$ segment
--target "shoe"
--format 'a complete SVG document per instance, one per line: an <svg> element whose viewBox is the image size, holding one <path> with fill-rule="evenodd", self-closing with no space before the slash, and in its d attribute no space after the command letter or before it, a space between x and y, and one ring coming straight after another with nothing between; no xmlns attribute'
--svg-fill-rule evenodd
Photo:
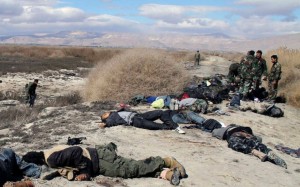
<svg viewBox="0 0 300 187"><path fill-rule="evenodd" d="M174 168L172 177L171 178L170 182L171 184L176 186L179 185L180 181L180 173L178 169L179 168Z"/></svg>
<svg viewBox="0 0 300 187"><path fill-rule="evenodd" d="M268 156L268 160L275 163L275 164L280 166L286 169L287 169L287 165L285 161L278 156L272 151L271 151L266 155Z"/></svg>
<svg viewBox="0 0 300 187"><path fill-rule="evenodd" d="M175 130L175 132L178 132L180 134L185 134L185 131L183 130L179 127L178 126Z"/></svg>
<svg viewBox="0 0 300 187"><path fill-rule="evenodd" d="M164 162L164 167L172 169L178 168L176 169L180 172L180 176L183 178L186 178L187 176L186 171L183 165L177 161L174 157L165 157L167 158L163 158Z"/></svg>
<svg viewBox="0 0 300 187"><path fill-rule="evenodd" d="M59 172L55 169L49 167L45 165L43 165L42 168L40 178L43 180L51 180L55 178L56 177L60 176Z"/></svg>

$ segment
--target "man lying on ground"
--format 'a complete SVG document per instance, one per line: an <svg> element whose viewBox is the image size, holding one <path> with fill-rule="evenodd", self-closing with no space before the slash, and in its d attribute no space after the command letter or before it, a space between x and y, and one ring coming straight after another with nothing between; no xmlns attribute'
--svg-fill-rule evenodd
<svg viewBox="0 0 300 187"><path fill-rule="evenodd" d="M151 130L174 130L179 133L183 134L185 133L179 126L179 125L172 120L172 116L177 113L177 111L167 110L164 111L160 110L156 110L147 112L139 114L141 113L129 111L107 112L101 115L102 124L98 125L102 128L115 126L122 125L134 126L134 127L146 129ZM158 119L159 119L164 123L159 123L153 122Z"/></svg>
<svg viewBox="0 0 300 187"><path fill-rule="evenodd" d="M58 145L51 149L39 152L29 152L23 156L23 159L28 162L34 163L40 165L45 164L52 168L60 168L59 170L49 174L44 177L45 180L50 180L55 177L60 175L65 177L69 180L79 180L77 181L89 180L91 176L102 175L112 177L130 178L149 177L160 177L164 179L169 180L171 184L178 185L181 178L187 177L185 169L175 158L171 157L161 158L163 157L152 157L142 160L135 160L122 157L116 154L117 147L114 143L110 143L103 146L95 146L95 148L85 148L77 146Z"/></svg>
<svg viewBox="0 0 300 187"><path fill-rule="evenodd" d="M6 182L9 181L16 181L20 180L25 176L30 177L37 178L40 176L41 172L41 167L31 163L28 163L21 159L12 149L6 148L1 148L0 151L0 185L1 187L5 183L4 187L12 186L25 187L29 187L33 186L32 182L31 181L11 182Z"/></svg>
<svg viewBox="0 0 300 187"><path fill-rule="evenodd" d="M263 145L262 140L260 137L253 135L252 129L249 127L245 127L233 124L231 124L231 125L213 130L212 134L213 136L218 138L219 139L225 140L226 139L228 143L228 147L229 147L234 150L240 152L247 154L252 154L255 156L259 157L263 162L265 161L269 161L273 163L282 167L287 168L287 165L283 159L282 159L278 156L270 149L264 144Z"/></svg>

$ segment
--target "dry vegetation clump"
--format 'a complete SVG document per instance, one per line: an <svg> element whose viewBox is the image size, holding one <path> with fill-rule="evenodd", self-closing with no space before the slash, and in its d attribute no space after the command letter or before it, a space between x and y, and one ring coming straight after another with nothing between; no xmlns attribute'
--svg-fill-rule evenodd
<svg viewBox="0 0 300 187"><path fill-rule="evenodd" d="M60 107L72 105L81 103L82 101L82 97L81 97L79 92L75 92L66 95L55 97L55 98L51 100L47 100L44 104L45 106L50 107Z"/></svg>
<svg viewBox="0 0 300 187"><path fill-rule="evenodd" d="M38 114L46 107L39 105L38 105L33 108L29 108L28 106L22 105L20 106L14 107L10 107L6 110L4 110L0 111L0 120L1 118L0 126L0 130L6 128L14 126L16 126L24 124L29 123L37 119Z"/></svg>
<svg viewBox="0 0 300 187"><path fill-rule="evenodd" d="M279 94L283 94L287 97L288 103L295 106L300 107L300 60L299 62L300 56L300 50L292 49L288 49L283 47L278 49L267 52L266 56L267 64L268 62L268 67L269 71L272 66L271 59L270 60L271 55L275 54L278 55L278 62L281 64L282 68L281 80L279 82Z"/></svg>
<svg viewBox="0 0 300 187"><path fill-rule="evenodd" d="M117 49L82 47L60 47L38 46L26 46L4 45L0 45L0 68L1 72L39 72L48 70L69 69L75 69L78 67L83 67L90 68L97 62L105 63L114 56L121 53L127 49Z"/></svg>
<svg viewBox="0 0 300 187"><path fill-rule="evenodd" d="M164 95L174 93L181 91L187 79L183 68L179 66L177 62L171 54L165 51L149 49L132 49L114 57L103 66L101 63L97 65L95 69L89 74L87 83L83 95L84 99L88 101L95 101L100 100L105 101L109 100L122 101L126 101L136 94L151 95Z"/></svg>

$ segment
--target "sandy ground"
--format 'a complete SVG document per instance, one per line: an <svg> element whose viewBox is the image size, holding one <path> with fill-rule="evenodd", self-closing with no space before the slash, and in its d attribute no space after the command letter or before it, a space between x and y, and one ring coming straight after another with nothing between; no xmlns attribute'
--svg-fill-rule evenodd
<svg viewBox="0 0 300 187"><path fill-rule="evenodd" d="M57 144L65 144L68 136L74 137L85 136L84 146L114 142L118 145L118 154L128 158L143 159L150 156L173 156L185 166L189 177L182 180L179 186L185 187L196 186L300 186L300 159L292 157L276 150L273 145L281 144L293 148L299 148L300 136L299 122L300 122L299 110L286 104L277 104L284 110L285 114L283 118L273 118L248 111L246 112L227 110L225 100L219 107L230 115L202 115L206 118L214 118L228 125L233 123L251 127L256 134L262 137L264 143L286 161L288 169L282 168L268 162L263 163L256 157L240 153L227 148L227 142L216 139L208 133L195 129L186 129L186 134L182 135L172 131L152 131L130 127L120 126L104 129L99 129L98 124L100 120L99 114L103 110L113 109L114 103L84 103L65 107L47 108L38 115L38 119L28 124L0 129L0 140L8 140L4 146L11 147L21 154L31 150L42 150ZM40 78L40 86L37 90L41 100L51 95L56 96L82 89L85 79L77 76L68 76L57 71L52 77L43 75L31 74L8 74L2 77L1 90L6 89L21 90L25 82L36 77ZM83 186L138 186L171 186L168 181L152 178L126 179L115 179L99 176L92 181L84 182L70 182L62 178L57 178L51 181L36 180L37 186ZM187 72L193 75L206 76L218 73L227 74L229 62L219 57L209 57L206 61L202 61L200 68L190 68ZM141 111L153 110L148 106L140 106L133 109Z"/></svg>

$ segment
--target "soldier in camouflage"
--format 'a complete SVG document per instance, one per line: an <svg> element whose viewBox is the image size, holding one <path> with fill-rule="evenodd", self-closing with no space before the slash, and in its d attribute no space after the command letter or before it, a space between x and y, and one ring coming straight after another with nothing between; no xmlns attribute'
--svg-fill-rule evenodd
<svg viewBox="0 0 300 187"><path fill-rule="evenodd" d="M254 56L254 53L256 53L252 50L247 53L246 57L245 57L241 60L240 67L241 84L240 85L239 93L243 95L242 100L246 100L248 97L249 93L252 88L253 84L254 76L256 72L257 68L257 60Z"/></svg>
<svg viewBox="0 0 300 187"><path fill-rule="evenodd" d="M200 54L198 49L197 52L194 57L195 59L195 66L199 66L200 58Z"/></svg>
<svg viewBox="0 0 300 187"><path fill-rule="evenodd" d="M277 94L278 87L278 83L281 78L281 66L279 62L278 61L278 56L276 55L272 55L271 57L271 61L273 65L272 66L270 72L268 76L268 81L269 95L268 99L270 100L274 100L276 98Z"/></svg>
<svg viewBox="0 0 300 187"><path fill-rule="evenodd" d="M261 84L262 84L261 79L266 80L267 76L267 67L266 60L262 58L262 51L260 50L259 49L256 53L256 57L258 61L256 66L254 79L254 85L255 89L258 89Z"/></svg>

